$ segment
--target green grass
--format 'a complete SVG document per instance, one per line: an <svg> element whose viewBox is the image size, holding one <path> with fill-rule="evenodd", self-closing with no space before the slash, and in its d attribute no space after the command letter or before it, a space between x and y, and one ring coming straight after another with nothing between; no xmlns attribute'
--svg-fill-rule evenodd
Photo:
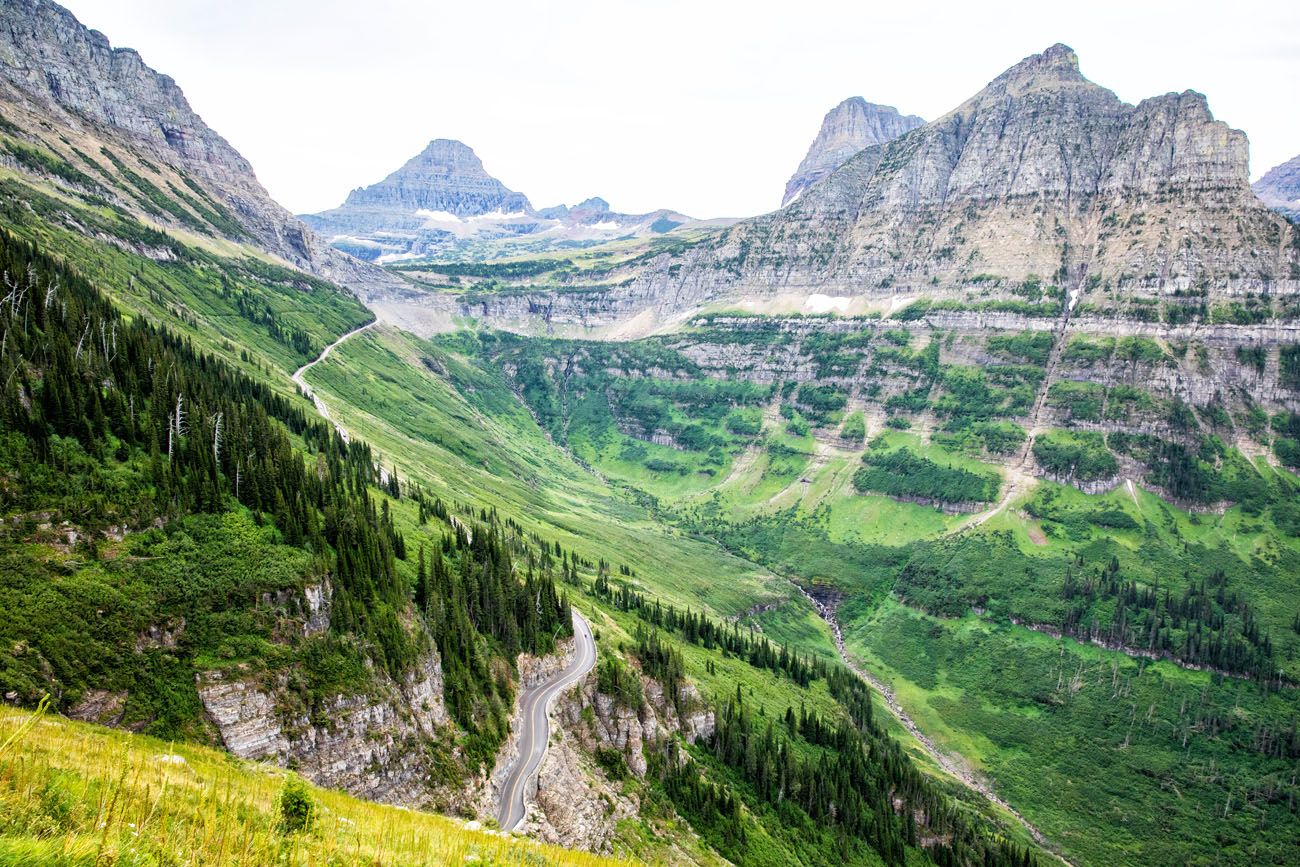
<svg viewBox="0 0 1300 867"><path fill-rule="evenodd" d="M607 483L554 445L496 371L482 369L436 346L403 333L382 329L350 339L307 375L341 423L376 447L386 465L396 466L401 476L422 484L450 500L470 501L512 513L528 530L536 530L593 560L602 558L633 568L651 592L683 607L704 608L720 616L736 615L766 603L805 605L785 582L748 562L725 554L709 541L693 539L660 523L644 500Z"/></svg>
<svg viewBox="0 0 1300 867"><path fill-rule="evenodd" d="M203 747L173 743L49 717L37 718L5 707L0 710L0 865L123 865L437 865L466 863L560 865L583 867L622 862L479 830L444 817L372 803L308 785L301 786L312 817L307 829L287 831L280 803L290 774L282 770L233 760L228 754Z"/></svg>
<svg viewBox="0 0 1300 867"><path fill-rule="evenodd" d="M894 603L871 608L851 604L842 609L849 647L891 682L908 713L944 748L959 752L993 779L996 789L1075 859L1087 864L1288 863L1300 841L1300 828L1284 794L1295 762L1263 755L1251 748L1260 727L1287 735L1295 715L1294 695L1262 694L1246 682L1214 682L1208 674L1132 660L1124 655L1010 626L994 626L972 616L956 621L930 618ZM1265 794L1276 786L1284 792L1280 800Z"/></svg>

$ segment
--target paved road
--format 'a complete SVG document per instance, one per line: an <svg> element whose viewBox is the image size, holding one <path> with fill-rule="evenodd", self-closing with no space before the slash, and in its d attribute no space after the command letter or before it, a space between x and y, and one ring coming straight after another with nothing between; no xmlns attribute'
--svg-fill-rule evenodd
<svg viewBox="0 0 1300 867"><path fill-rule="evenodd" d="M522 729L520 736L518 754L503 783L501 801L498 808L498 820L500 828L507 831L513 830L525 816L525 795L543 760L549 739L549 706L553 699L566 689L579 681L595 666L596 650L589 625L575 609L573 613L573 626L576 646L573 660L565 669L549 678L541 684L526 691L522 697Z"/></svg>
<svg viewBox="0 0 1300 867"><path fill-rule="evenodd" d="M352 330L344 334L335 341L323 349L319 356L301 367L293 374L292 379L313 402L319 415L326 421L332 421L327 405L323 401L306 382L304 376L308 370L326 358L335 348L355 335L376 325L379 321L375 320ZM333 422L344 442L348 442L349 436L346 430L338 423Z"/></svg>

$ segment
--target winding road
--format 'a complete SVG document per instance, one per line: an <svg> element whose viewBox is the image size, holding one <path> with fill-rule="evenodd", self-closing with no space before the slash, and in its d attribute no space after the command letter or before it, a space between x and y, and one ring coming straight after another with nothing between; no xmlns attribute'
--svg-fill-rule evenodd
<svg viewBox="0 0 1300 867"><path fill-rule="evenodd" d="M503 781L498 812L499 827L506 831L514 830L526 814L525 800L529 785L539 771L549 740L549 708L552 701L562 692L579 681L596 665L596 651L590 627L586 620L575 610L572 615L575 644L574 658L569 665L537 686L525 691L521 697L522 723L516 760Z"/></svg>
<svg viewBox="0 0 1300 867"><path fill-rule="evenodd" d="M332 343L325 347L316 358L299 368L292 376L292 380L312 401L319 415L326 421L332 421L326 404L305 381L305 375L308 370L325 359L334 349L355 335L378 324L378 320L373 320L368 323L358 327L344 334ZM333 423L345 443L349 441L349 434L338 422Z"/></svg>

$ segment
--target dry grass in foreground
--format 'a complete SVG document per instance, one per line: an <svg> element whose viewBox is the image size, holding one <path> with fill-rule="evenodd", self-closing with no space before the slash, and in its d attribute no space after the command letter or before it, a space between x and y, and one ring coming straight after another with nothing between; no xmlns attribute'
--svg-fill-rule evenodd
<svg viewBox="0 0 1300 867"><path fill-rule="evenodd" d="M142 865L447 865L572 865L586 867L618 863L598 856L543 845L486 830L471 830L449 818L371 803L302 784L284 770L242 762L214 749L162 741L11 708L0 708L0 865ZM297 832L285 829L306 819L308 827Z"/></svg>

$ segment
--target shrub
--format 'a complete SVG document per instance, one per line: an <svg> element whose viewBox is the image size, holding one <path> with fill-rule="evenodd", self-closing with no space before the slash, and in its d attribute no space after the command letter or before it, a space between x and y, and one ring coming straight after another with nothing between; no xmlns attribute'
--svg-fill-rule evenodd
<svg viewBox="0 0 1300 867"><path fill-rule="evenodd" d="M1013 335L996 335L988 338L987 345L990 352L1022 360L1041 365L1047 362L1053 343L1053 334L1048 331L1024 331Z"/></svg>
<svg viewBox="0 0 1300 867"><path fill-rule="evenodd" d="M840 435L843 439L855 442L862 442L865 438L866 431L864 418L862 412L856 412L849 415L845 420L840 431Z"/></svg>
<svg viewBox="0 0 1300 867"><path fill-rule="evenodd" d="M1034 456L1043 469L1059 477L1070 477L1083 481L1090 481L1113 476L1117 471L1118 465L1100 434L1093 432L1078 432L1052 431L1036 439L1033 448Z"/></svg>
<svg viewBox="0 0 1300 867"><path fill-rule="evenodd" d="M279 827L283 833L295 833L309 830L314 819L316 804L307 785L296 774L289 774L286 778L278 799Z"/></svg>

